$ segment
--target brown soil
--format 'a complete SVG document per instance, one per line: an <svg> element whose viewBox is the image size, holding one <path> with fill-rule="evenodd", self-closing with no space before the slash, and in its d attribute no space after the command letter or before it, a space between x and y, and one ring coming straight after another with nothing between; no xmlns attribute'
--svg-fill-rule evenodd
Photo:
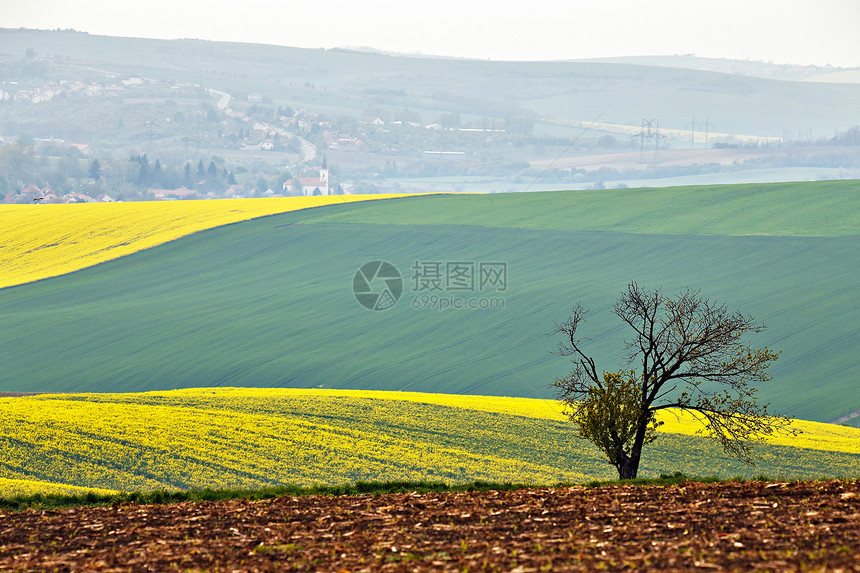
<svg viewBox="0 0 860 573"><path fill-rule="evenodd" d="M119 571L213 570L218 571L377 571L497 570L506 571L625 569L662 570L797 570L860 571L860 480L839 482L686 484L656 487L623 486L525 489L507 492L407 494L372 496L282 498L274 500L213 502L147 506L129 504L113 507L21 512L0 515L0 570Z"/></svg>

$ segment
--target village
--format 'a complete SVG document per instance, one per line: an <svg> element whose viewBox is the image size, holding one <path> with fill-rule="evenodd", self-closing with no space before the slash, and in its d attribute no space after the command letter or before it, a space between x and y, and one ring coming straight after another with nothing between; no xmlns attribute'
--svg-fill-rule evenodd
<svg viewBox="0 0 860 573"><path fill-rule="evenodd" d="M858 126L840 127L826 136L815 134L811 128L768 135L766 127L740 132L725 123L729 115L716 113L676 118L674 123L643 117L636 106L625 117L598 118L570 105L542 113L480 87L497 76L438 76L439 88L419 74L392 76L403 87L392 87L379 76L355 76L340 58L377 57L321 51L300 52L282 74L260 63L261 81L246 69L213 63L202 73L143 67L138 63L119 66L44 53L48 47L34 42L34 48L15 56L0 53L0 200L6 204L236 198L403 192L504 192L530 190L595 189L648 185L691 176L711 176L714 181L741 182L758 177L741 174L745 170L759 170L767 180L783 178L782 169L794 170L790 178L827 179L851 177L859 167ZM583 81L558 86L555 78L521 85L550 94L593 89L605 80L583 73ZM415 66L423 61L391 58L387 65ZM178 53L182 50L166 45L158 49ZM516 67L503 70L517 78Z"/></svg>
<svg viewBox="0 0 860 573"><path fill-rule="evenodd" d="M0 81L0 110L13 119L0 125L0 143L0 198L6 203L61 203L263 197L345 194L375 189L362 182L347 182L346 178L330 175L327 154L374 154L387 156L383 169L374 168L362 175L379 176L379 171L397 169L397 158L419 162L464 159L476 141L486 147L505 137L505 121L487 119L462 126L457 114L444 114L431 123L421 123L419 113L404 109L394 114L380 108L368 108L361 117L332 116L274 105L270 98L252 92L238 97L226 92L197 85L107 73L95 80ZM95 106L103 110L104 117L114 115L117 129L106 134L83 125L75 130L73 121L62 130L71 137L56 136L45 118ZM254 160L255 173L241 164ZM149 157L157 157L154 167L149 165Z"/></svg>

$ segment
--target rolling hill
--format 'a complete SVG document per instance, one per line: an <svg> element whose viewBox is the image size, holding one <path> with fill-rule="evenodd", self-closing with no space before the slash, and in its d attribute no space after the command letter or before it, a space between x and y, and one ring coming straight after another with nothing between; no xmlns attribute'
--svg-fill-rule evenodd
<svg viewBox="0 0 860 573"><path fill-rule="evenodd" d="M0 290L0 391L124 392L217 386L381 389L550 398L549 382L567 372L566 362L550 353L557 341L546 336L578 300L592 310L587 327L599 368L610 370L623 365L623 331L609 309L630 280L671 292L689 286L763 321L770 328L751 342L784 351L772 370L774 380L760 387L760 397L776 411L804 419L828 421L860 410L857 398L857 320L858 190L854 181L812 184L473 196L433 196L336 206L277 215L208 230L65 276ZM387 260L403 276L402 298L389 310L370 312L355 300L354 276L366 262ZM504 264L506 280L467 290L427 291L427 271L436 263ZM477 308L439 309L460 302Z"/></svg>
<svg viewBox="0 0 860 573"><path fill-rule="evenodd" d="M16 193L31 184L44 188L47 178L58 191L112 195L127 200L144 199L151 188L184 186L204 196L260 195L268 185L318 168L325 154L335 182L363 191L491 191L679 184L691 182L688 177L710 176L713 183L855 178L860 160L856 144L860 84L800 81L827 68L775 74L779 79L760 77L763 68L747 62L713 62L687 57L647 60L516 62L412 57L341 49L313 50L255 44L106 37L65 30L0 30L0 100L0 139L36 142L37 153L55 165L73 143L89 149L105 170L98 182L85 177L89 166L63 162L64 180L40 161L31 166L0 157L5 183L0 179L0 191L10 203L24 200ZM181 175L184 164L195 164L215 162L224 176L228 171L238 187L227 190L215 180ZM143 155L163 167L157 183L150 180L148 171L127 171L128 158Z"/></svg>
<svg viewBox="0 0 860 573"><path fill-rule="evenodd" d="M178 391L122 394L46 395L0 399L0 443L5 455L0 467L0 496L35 489L43 491L72 491L78 488L130 491L199 488L256 488L275 485L337 485L360 480L425 480L460 483L478 480L545 484L610 479L614 471L588 442L575 440L555 401L399 392L282 389L198 388ZM856 475L860 460L856 446L860 430L800 421L804 434L787 442L760 446L761 460L754 468L726 457L715 442L694 434L701 425L665 414L671 428L646 450L641 471L643 477L679 470L691 475L798 477L830 477Z"/></svg>
<svg viewBox="0 0 860 573"><path fill-rule="evenodd" d="M0 228L3 234L0 249L0 288L65 274L157 245L199 231L257 217L326 205L392 197L384 195L365 196L352 195L348 196L324 196L206 201L113 203L91 203L72 205L8 205L0 208Z"/></svg>
<svg viewBox="0 0 860 573"><path fill-rule="evenodd" d="M317 50L264 45L192 40L163 40L99 36L65 30L49 31L0 29L0 63L23 57L28 47L43 61L52 63L52 74L95 75L102 71L179 83L193 83L233 93L257 93L282 103L326 113L359 116L369 106L393 109L408 107L429 117L441 113L501 117L512 114L589 121L603 111L603 122L637 125L642 117L660 117L661 126L682 129L696 115L709 117L722 131L781 137L785 131L813 125L817 132L848 128L858 121L854 104L860 89L857 85L828 84L760 78L748 75L691 69L698 63L683 63L685 58L673 58L674 65L663 61L650 62L596 61L516 62L414 57L339 49Z"/></svg>

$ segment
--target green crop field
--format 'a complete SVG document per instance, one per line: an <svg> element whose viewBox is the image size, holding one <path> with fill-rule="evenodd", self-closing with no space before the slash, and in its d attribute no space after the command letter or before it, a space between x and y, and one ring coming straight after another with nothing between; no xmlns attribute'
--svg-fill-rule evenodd
<svg viewBox="0 0 860 573"><path fill-rule="evenodd" d="M547 230L588 231L682 235L860 236L860 181L838 181L695 186L678 187L480 195L451 195L414 198L407 202L385 202L363 210L318 210L303 222L347 222L371 224L428 225L463 225Z"/></svg>
<svg viewBox="0 0 860 573"><path fill-rule="evenodd" d="M285 484L305 485L340 484L361 480L428 480L459 483L477 480L546 484L611 478L615 472L589 443L574 438L569 423L560 420L550 405L531 400L499 402L489 398L436 395L341 391L202 388L180 391L132 394L44 395L20 398L0 398L0 446L5 454L0 465L0 497L23 491L75 491L75 487L125 491L214 487L251 488ZM807 423L798 445L761 445L761 459L754 468L727 457L715 442L699 436L664 433L645 453L641 470L643 478L679 470L691 476L749 477L764 474L774 478L855 476L860 466L860 452L844 448L860 436L860 430Z"/></svg>
<svg viewBox="0 0 860 573"><path fill-rule="evenodd" d="M0 391L122 392L217 386L384 389L550 398L552 380L567 373L568 363L550 353L559 340L546 336L578 300L591 311L585 328L600 369L615 369L624 364L623 340L626 334L610 308L630 280L671 292L690 286L765 323L769 329L751 342L783 350L759 396L776 412L823 422L858 411L858 281L860 189L856 182L774 185L471 196L432 196L323 208L269 217L207 231L69 275L0 290ZM506 289L490 284L482 291L421 291L413 269L416 262L505 263ZM403 276L403 293L396 306L373 313L358 304L352 292L354 274L365 262L388 260ZM435 302L472 299L491 308L433 310Z"/></svg>

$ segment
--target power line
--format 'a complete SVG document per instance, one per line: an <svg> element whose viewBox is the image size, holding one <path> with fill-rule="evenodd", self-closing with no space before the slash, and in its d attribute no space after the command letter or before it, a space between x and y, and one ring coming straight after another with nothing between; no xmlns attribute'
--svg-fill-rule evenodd
<svg viewBox="0 0 860 573"><path fill-rule="evenodd" d="M707 148L709 137L709 133L714 130L714 125L710 123L708 118L703 122L697 122L694 116L692 122L686 124L684 127L690 131L690 148L693 148L695 141L696 134L704 132L704 143Z"/></svg>
<svg viewBox="0 0 860 573"><path fill-rule="evenodd" d="M666 139L667 137L659 132L659 121L656 119L647 120L642 118L641 128L640 132L630 137L640 137L640 152L639 163L645 163L644 156L647 145L645 144L653 139L654 143L654 154L652 162L656 164L660 139Z"/></svg>

